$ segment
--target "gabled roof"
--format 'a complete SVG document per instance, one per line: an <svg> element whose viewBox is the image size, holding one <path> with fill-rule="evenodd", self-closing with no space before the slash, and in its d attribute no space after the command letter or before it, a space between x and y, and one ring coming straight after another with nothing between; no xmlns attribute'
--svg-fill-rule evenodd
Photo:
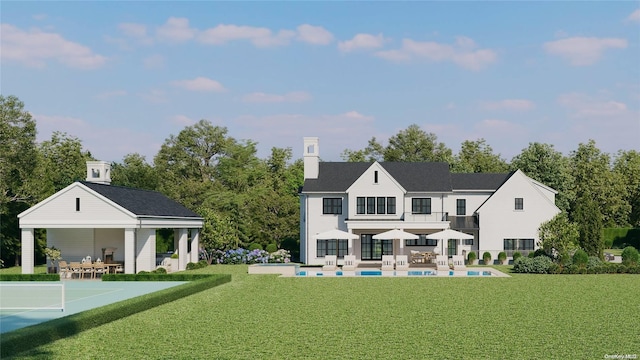
<svg viewBox="0 0 640 360"><path fill-rule="evenodd" d="M119 186L101 184L83 181L79 183L112 201L123 208L138 216L178 217L183 218L201 218L200 216L177 202L158 192L134 188Z"/></svg>
<svg viewBox="0 0 640 360"><path fill-rule="evenodd" d="M483 190L496 191L514 172L510 173L455 173L451 174L452 186L454 190Z"/></svg>
<svg viewBox="0 0 640 360"><path fill-rule="evenodd" d="M451 176L448 163L424 162L381 162L380 164L406 191L415 192L419 191L448 192L452 190L451 183ZM318 179L305 179L302 192L345 192L373 163L368 162L319 162Z"/></svg>

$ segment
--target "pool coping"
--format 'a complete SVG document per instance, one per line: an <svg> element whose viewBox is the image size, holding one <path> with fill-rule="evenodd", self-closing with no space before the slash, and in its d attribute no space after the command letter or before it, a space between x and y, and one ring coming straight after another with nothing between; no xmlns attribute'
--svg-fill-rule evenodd
<svg viewBox="0 0 640 360"><path fill-rule="evenodd" d="M436 275L409 275L408 273L415 270L396 270L382 271L382 275L360 276L357 277L407 277L411 278L446 277L468 277L472 278L493 277L511 277L511 276L496 269L489 267L474 267L461 270L453 270L439 271L435 269L423 270L424 271L435 271ZM297 276L300 269L300 264L253 264L248 267L248 274L278 274L282 277L311 277L315 278L332 277L355 277L358 270L348 271L344 271L339 268L335 270L323 270L320 268L316 271L323 274L315 276ZM468 275L467 271L475 271L482 272L487 271L492 273L492 276L480 275ZM377 271L381 269L372 268L366 270ZM342 273L339 276L337 273L338 271ZM453 271L453 275L449 273Z"/></svg>

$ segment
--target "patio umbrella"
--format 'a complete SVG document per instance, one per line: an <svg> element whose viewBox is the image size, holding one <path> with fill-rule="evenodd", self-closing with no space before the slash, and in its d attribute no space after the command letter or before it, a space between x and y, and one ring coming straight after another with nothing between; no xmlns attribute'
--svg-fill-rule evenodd
<svg viewBox="0 0 640 360"><path fill-rule="evenodd" d="M338 229L334 229L332 230L326 231L315 235L315 238L320 240L341 239L358 239L359 235L347 232Z"/></svg>
<svg viewBox="0 0 640 360"><path fill-rule="evenodd" d="M455 239L474 239L474 236L469 234L450 229L447 229L431 234L424 236L428 239L443 239L442 246L444 246L444 240Z"/></svg>
<svg viewBox="0 0 640 360"><path fill-rule="evenodd" d="M395 229L380 233L372 236L373 239L396 239L400 240L411 239L417 239L420 237L419 236L412 233L406 232L402 230L398 229Z"/></svg>
<svg viewBox="0 0 640 360"><path fill-rule="evenodd" d="M474 239L474 236L469 234L450 229L445 229L447 230L440 231L432 234L426 235L427 240L428 239L441 239L445 240L452 239Z"/></svg>

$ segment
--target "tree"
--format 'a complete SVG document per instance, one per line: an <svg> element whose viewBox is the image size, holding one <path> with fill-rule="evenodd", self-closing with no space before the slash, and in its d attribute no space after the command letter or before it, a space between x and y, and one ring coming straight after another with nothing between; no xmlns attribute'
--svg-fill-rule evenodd
<svg viewBox="0 0 640 360"><path fill-rule="evenodd" d="M575 197L575 193L573 189L573 179L570 172L569 165L569 160L560 153L554 149L553 145L534 142L530 143L528 147L522 150L520 154L516 156L512 159L510 167L512 171L520 169L528 176L558 191L556 198L556 205L563 211L569 211L570 207L570 203Z"/></svg>
<svg viewBox="0 0 640 360"><path fill-rule="evenodd" d="M582 249L586 251L589 256L596 256L602 259L603 255L604 242L602 236L603 233L602 214L598 205L589 192L579 196L576 202L574 213L574 220L577 225L579 236L579 244Z"/></svg>
<svg viewBox="0 0 640 360"><path fill-rule="evenodd" d="M204 219L203 227L200 233L200 243L202 248L209 252L216 250L226 250L239 247L239 240L235 231L235 226L229 218L207 207L198 208L198 212Z"/></svg>
<svg viewBox="0 0 640 360"><path fill-rule="evenodd" d="M566 213L562 212L557 215L552 219L542 224L539 229L539 234L540 242L539 244L548 255L555 258L563 255L567 255L578 247L579 232L576 224L570 222Z"/></svg>
<svg viewBox="0 0 640 360"><path fill-rule="evenodd" d="M625 199L631 208L628 221L633 227L640 227L640 152L633 150L627 151L619 151L614 161L614 170L621 178L624 183L627 190L626 198Z"/></svg>
<svg viewBox="0 0 640 360"><path fill-rule="evenodd" d="M437 136L432 133L427 133L421 129L418 125L412 124L406 129L389 138L388 146L384 147L377 141L375 137L370 140L367 147L363 150L356 151L348 150L343 151L342 158L348 161L366 161L411 162L451 162L453 158L451 149L447 148L445 144L437 142Z"/></svg>
<svg viewBox="0 0 640 360"><path fill-rule="evenodd" d="M83 150L82 143L77 137L56 131L52 135L50 140L43 141L38 147L41 158L41 172L44 177L43 186L46 186L47 191L50 195L77 181L86 179L86 160L94 160L88 151Z"/></svg>
<svg viewBox="0 0 640 360"><path fill-rule="evenodd" d="M600 222L604 226L622 226L627 225L631 208L626 199L628 195L622 175L611 170L611 164L609 155L600 151L596 146L595 141L591 140L586 144L579 144L578 149L571 154L569 161L570 170L573 178L576 196L571 205L571 212L575 211L579 202L583 207L586 201L585 197L591 198L596 204L601 217ZM577 223L576 218L570 214L570 218Z"/></svg>
<svg viewBox="0 0 640 360"><path fill-rule="evenodd" d="M111 166L111 174L112 184L150 190L157 190L159 181L157 173L153 167L147 163L144 156L134 153L125 156L122 164L113 162Z"/></svg>
<svg viewBox="0 0 640 360"><path fill-rule="evenodd" d="M41 188L37 183L40 179L37 172L39 159L36 144L36 122L32 118L29 112L24 109L24 104L15 96L11 95L7 97L0 95L0 259L6 264L18 265L21 253L20 233L17 215L37 202L43 195Z"/></svg>
<svg viewBox="0 0 640 360"><path fill-rule="evenodd" d="M455 158L452 168L452 172L467 173L500 173L508 171L508 164L498 155L493 153L493 149L487 144L485 139L479 139L475 141L466 140L462 143L460 151Z"/></svg>

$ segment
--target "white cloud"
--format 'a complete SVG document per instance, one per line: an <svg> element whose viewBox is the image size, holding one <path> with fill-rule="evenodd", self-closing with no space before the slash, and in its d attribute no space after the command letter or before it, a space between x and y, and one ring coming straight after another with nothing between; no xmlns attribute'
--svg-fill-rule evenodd
<svg viewBox="0 0 640 360"><path fill-rule="evenodd" d="M248 40L258 47L266 47L287 45L295 35L294 31L282 30L275 34L269 29L262 27L257 27L220 24L215 27L205 30L199 34L199 41L206 44L219 45L232 41L241 40Z"/></svg>
<svg viewBox="0 0 640 360"><path fill-rule="evenodd" d="M640 9L637 9L629 15L626 19L627 21L634 22L640 22Z"/></svg>
<svg viewBox="0 0 640 360"><path fill-rule="evenodd" d="M222 84L217 81L204 77L198 77L191 80L180 80L172 82L173 85L179 87L192 91L207 91L222 92L227 91Z"/></svg>
<svg viewBox="0 0 640 360"><path fill-rule="evenodd" d="M157 89L153 89L149 91L144 93L138 93L138 96L149 102L156 103L164 103L168 101L167 95L164 91Z"/></svg>
<svg viewBox="0 0 640 360"><path fill-rule="evenodd" d="M501 101L489 102L482 102L481 107L486 110L503 110L522 111L526 111L534 109L535 105L532 101L523 99L506 99Z"/></svg>
<svg viewBox="0 0 640 360"><path fill-rule="evenodd" d="M307 43L311 44L320 45L328 45L333 41L334 37L332 33L320 26L313 26L308 24L304 24L297 27L297 40Z"/></svg>
<svg viewBox="0 0 640 360"><path fill-rule="evenodd" d="M48 60L55 60L65 65L73 68L88 69L94 69L102 66L106 63L107 58L101 55L95 54L90 48L65 39L60 34L48 32L44 32L36 28L25 31L9 24L0 24L0 31L1 34L0 39L1 56L3 60L15 61L31 67L45 67Z"/></svg>
<svg viewBox="0 0 640 360"><path fill-rule="evenodd" d="M366 121L373 120L373 117L369 116L366 116L356 111L348 111L348 112L338 115L338 117L343 117L347 119L360 120L364 120Z"/></svg>
<svg viewBox="0 0 640 360"><path fill-rule="evenodd" d="M156 29L156 36L161 40L178 43L179 42L184 42L192 39L196 36L197 30L189 26L189 20L185 18L170 17L166 23Z"/></svg>
<svg viewBox="0 0 640 360"><path fill-rule="evenodd" d="M123 90L117 90L113 91L110 91L101 93L95 96L95 98L103 100L106 100L111 98L125 96L128 94L127 91Z"/></svg>
<svg viewBox="0 0 640 360"><path fill-rule="evenodd" d="M47 14L39 13L41 14L36 14L32 15L32 18L35 20L40 21L44 20L48 18L48 16Z"/></svg>
<svg viewBox="0 0 640 360"><path fill-rule="evenodd" d="M194 120L184 115L176 115L171 118L171 122L177 125L184 126L190 126L196 123L195 122Z"/></svg>
<svg viewBox="0 0 640 360"><path fill-rule="evenodd" d="M121 33L127 37L134 39L142 44L149 45L153 43L153 39L148 35L147 28L144 24L130 23L122 23L118 24L118 28Z"/></svg>
<svg viewBox="0 0 640 360"><path fill-rule="evenodd" d="M48 115L38 114L31 114L38 124L39 134L43 128L45 133L49 132L52 133L55 129L80 128L85 128L89 125L84 120L77 118L69 116ZM40 138L40 141L48 139L48 137L43 137L45 138Z"/></svg>
<svg viewBox="0 0 640 360"><path fill-rule="evenodd" d="M622 116L628 113L628 109L625 103L612 100L608 100L592 97L585 94L577 93L567 93L559 96L557 100L559 104L571 110L574 117L581 118L599 117L604 118Z"/></svg>
<svg viewBox="0 0 640 360"><path fill-rule="evenodd" d="M543 45L545 51L550 54L559 56L570 62L573 66L582 66L591 65L597 62L602 56L605 50L610 49L625 49L627 46L627 40L618 38L575 37L548 42Z"/></svg>
<svg viewBox="0 0 640 360"><path fill-rule="evenodd" d="M489 65L497 60L497 55L493 50L487 49L475 49L478 47L472 39L465 37L457 37L454 45L445 44L434 42L421 42L410 39L403 39L401 49L396 49L376 52L375 55L387 60L396 62L407 61L415 59L425 59L434 62L439 62L450 61L466 69L473 70L479 70Z"/></svg>
<svg viewBox="0 0 640 360"><path fill-rule="evenodd" d="M339 42L338 47L340 51L345 52L349 52L359 50L361 49L368 50L380 48L384 45L385 39L381 33L377 35L368 34L364 33L357 34L350 40Z"/></svg>
<svg viewBox="0 0 640 360"><path fill-rule="evenodd" d="M311 99L311 95L309 93L302 91L298 91L294 92L290 92L282 95L276 94L269 94L261 92L256 92L245 95L242 100L249 103L272 103L295 102L303 102L307 101Z"/></svg>
<svg viewBox="0 0 640 360"><path fill-rule="evenodd" d="M143 66L147 69L158 69L163 68L165 64L165 60L164 56L158 54L154 54L147 57L142 60L143 64Z"/></svg>

